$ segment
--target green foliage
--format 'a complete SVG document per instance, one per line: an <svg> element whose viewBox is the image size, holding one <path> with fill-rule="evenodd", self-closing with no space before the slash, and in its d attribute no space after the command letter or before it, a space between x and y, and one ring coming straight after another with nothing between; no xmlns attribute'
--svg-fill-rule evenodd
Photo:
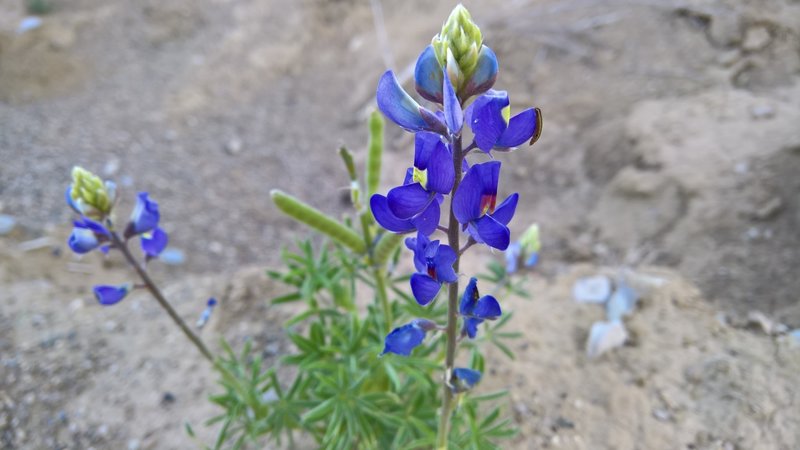
<svg viewBox="0 0 800 450"><path fill-rule="evenodd" d="M350 178L355 216L360 219L361 233L282 192L273 191L272 198L281 211L332 239L315 248L309 240L298 242L296 251L282 251L282 269L267 272L269 276L290 288L288 293L271 300L274 307L293 302L303 306L284 323L286 335L295 349L267 369L260 358L253 355L249 344L238 354L225 343L225 356L215 363L223 393L210 398L224 411L209 422L223 424L215 448L242 448L249 444L261 447L266 440L292 446L295 438L313 439L319 448L336 449L430 448L435 446L443 385L444 336L434 331L408 358L392 354L381 356L387 331L421 317L444 325L448 306L441 300L423 308L408 292L408 276L392 274L403 237L390 233L378 234L370 212L360 203L360 188L352 156L345 148L339 151ZM454 449L499 449L492 441L513 435L514 430L509 421L501 417L501 393L474 396L459 394L449 441ZM501 331L511 315L506 313L500 321L483 326L478 340L465 342L462 347L469 352L469 367L485 372L485 361L479 343L488 342L513 358L507 341L517 335ZM367 172L368 193L378 189L384 124L374 115L370 121L371 141ZM492 276L504 287L507 276L491 268ZM372 297L373 302L356 301ZM358 295L365 288L370 294Z"/></svg>
<svg viewBox="0 0 800 450"><path fill-rule="evenodd" d="M384 134L385 122L381 114L377 111L373 111L369 120L369 131L370 131L368 148L366 178L367 194L368 198L377 192L380 185L382 158L384 143Z"/></svg>
<svg viewBox="0 0 800 450"><path fill-rule="evenodd" d="M50 0L26 0L25 5L27 13L33 15L44 15L52 11L53 5Z"/></svg>

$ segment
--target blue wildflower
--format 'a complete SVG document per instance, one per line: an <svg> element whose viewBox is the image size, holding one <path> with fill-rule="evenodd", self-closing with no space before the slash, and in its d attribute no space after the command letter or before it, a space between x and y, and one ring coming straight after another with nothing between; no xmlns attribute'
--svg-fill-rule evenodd
<svg viewBox="0 0 800 450"><path fill-rule="evenodd" d="M489 90L495 83L498 71L498 62L495 53L488 47L482 44L477 60L476 66L472 75L467 79L465 83L459 91L460 98L465 101L475 95L481 94Z"/></svg>
<svg viewBox="0 0 800 450"><path fill-rule="evenodd" d="M381 355L388 353L393 353L404 356L409 356L412 350L423 342L427 332L437 328L436 324L428 320L422 319L416 319L411 322L395 329L386 336L385 341L385 346Z"/></svg>
<svg viewBox="0 0 800 450"><path fill-rule="evenodd" d="M530 108L510 118L510 102L506 91L499 91L491 90L476 99L465 111L466 121L472 129L474 136L474 145L488 153L493 149L506 150L520 145L527 141L532 145L539 138L542 128L542 114L538 108Z"/></svg>
<svg viewBox="0 0 800 450"><path fill-rule="evenodd" d="M421 132L415 135L415 149L414 166L408 169L403 185L390 190L386 197L376 194L370 200L371 210L377 222L387 230L395 232L407 232L416 229L426 235L432 234L438 225L442 195L450 193L455 179L455 173L450 152L447 147L435 133Z"/></svg>
<svg viewBox="0 0 800 450"><path fill-rule="evenodd" d="M157 258L166 247L168 243L168 235L164 230L159 227L157 227L151 231L140 234L140 241L141 247L147 259Z"/></svg>
<svg viewBox="0 0 800 450"><path fill-rule="evenodd" d="M482 376L481 372L475 370L464 368L455 368L452 372L450 383L451 390L455 393L460 393L468 391L476 385L480 381Z"/></svg>
<svg viewBox="0 0 800 450"><path fill-rule="evenodd" d="M447 135L447 128L441 117L421 106L401 87L392 71L386 71L379 81L376 96L378 106L382 113L401 127L411 132L426 131L434 132Z"/></svg>
<svg viewBox="0 0 800 450"><path fill-rule="evenodd" d="M496 160L471 166L453 197L453 212L460 223L478 243L483 243L500 250L504 250L508 247L510 239L510 233L507 225L513 217L518 199L518 194L514 193L496 207L496 201L500 167L501 163Z"/></svg>
<svg viewBox="0 0 800 450"><path fill-rule="evenodd" d="M196 324L197 328L203 328L210 318L214 308L217 304L217 300L213 297L208 299L206 307L201 314L201 315Z"/></svg>
<svg viewBox="0 0 800 450"><path fill-rule="evenodd" d="M140 192L137 197L137 201L132 213L131 218L125 233L126 237L129 237L150 231L157 227L160 217L157 201L150 200L148 192Z"/></svg>
<svg viewBox="0 0 800 450"><path fill-rule="evenodd" d="M433 102L439 103L443 103L443 72L432 45L428 45L423 51L418 58L415 67L415 87L418 93L424 98Z"/></svg>
<svg viewBox="0 0 800 450"><path fill-rule="evenodd" d="M435 298L444 282L451 283L457 281L457 276L452 266L457 258L456 252L448 245L440 244L439 240L432 241L426 236L420 233L416 238L408 238L405 242L407 247L414 252L414 263L418 272L412 274L410 281L412 292L419 304L425 306Z"/></svg>
<svg viewBox="0 0 800 450"><path fill-rule="evenodd" d="M113 305L119 302L127 296L127 295L134 287L130 284L124 284L122 285L98 285L94 286L93 291L96 298L100 304L107 306Z"/></svg>
<svg viewBox="0 0 800 450"><path fill-rule="evenodd" d="M443 103L445 122L447 126L448 130L451 135L459 135L462 129L464 121L464 114L458 97L452 84L449 76L444 72L443 99Z"/></svg>
<svg viewBox="0 0 800 450"><path fill-rule="evenodd" d="M462 335L466 335L473 339L477 333L477 327L485 320L496 320L502 313L498 301L491 295L480 296L477 286L477 279L473 277L466 288L462 297L459 308L459 314L464 317L464 323L462 331Z"/></svg>
<svg viewBox="0 0 800 450"><path fill-rule="evenodd" d="M74 228L68 239L68 245L75 253L84 254L89 252L99 247L105 242L109 241L109 232L103 225L86 217L82 217L80 221L74 221Z"/></svg>

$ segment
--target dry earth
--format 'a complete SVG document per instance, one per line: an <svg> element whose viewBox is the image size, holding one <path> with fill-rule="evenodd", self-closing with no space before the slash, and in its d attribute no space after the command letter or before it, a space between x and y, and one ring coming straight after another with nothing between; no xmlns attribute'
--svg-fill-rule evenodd
<svg viewBox="0 0 800 450"><path fill-rule="evenodd" d="M790 449L800 447L800 416L797 398L800 352L784 337L728 326L715 312L724 310L733 322L755 309L793 328L800 327L799 279L800 255L800 3L793 1L519 0L467 2L501 61L499 87L510 90L515 109L535 105L545 110L545 132L536 147L500 157L508 163L502 189L523 194L515 228L538 220L544 235L543 263L531 285L534 301L506 300L517 312L515 325L525 331L517 362L499 361L481 389L508 387L520 429L519 448L656 449ZM126 195L147 188L159 201L174 245L187 253L186 265L158 270L180 312L194 319L199 299L216 294L225 305L203 336L212 343L222 334L237 343L252 337L270 356L289 351L280 337L281 311L265 307L275 290L261 275L264 267L278 263L277 250L300 233L268 203L268 190L279 186L331 212L343 211L344 175L333 150L344 143L363 155L365 111L369 110L376 81L387 62L403 73L452 7L445 2L382 2L389 54L378 43L369 2L306 0L57 1L40 28L17 36L15 30L24 13L18 0L0 0L0 213L13 215L20 225L0 240L0 443L3 448L196 448L182 430L185 420L196 424L215 413L204 397L213 390L213 377L146 296L136 296L115 308L100 309L89 296L92 282L127 280L123 266L91 256L77 261L62 245L70 217L61 197L72 164L81 164L119 181ZM569 288L576 276L610 268L655 266L666 284L650 291L628 325L634 334L630 344L594 362L585 358L582 343L601 310L571 302ZM409 157L410 136L389 130L385 185L398 182ZM19 244L46 236L37 250L22 251ZM204 443L215 431L196 426Z"/></svg>

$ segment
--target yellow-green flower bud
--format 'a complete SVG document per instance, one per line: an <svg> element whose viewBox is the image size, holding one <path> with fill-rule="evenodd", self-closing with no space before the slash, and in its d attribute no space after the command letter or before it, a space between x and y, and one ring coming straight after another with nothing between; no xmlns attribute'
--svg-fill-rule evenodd
<svg viewBox="0 0 800 450"><path fill-rule="evenodd" d="M482 45L482 34L477 25L473 22L470 14L464 6L459 3L453 10L444 24L440 33L433 38L432 44L437 58L442 67L446 67L451 80L456 88L460 86L454 78L458 75L458 81L469 79L475 70L477 64L479 52ZM457 67L451 67L454 63Z"/></svg>
<svg viewBox="0 0 800 450"><path fill-rule="evenodd" d="M87 170L77 166L72 169L72 182L70 189L69 196L76 208L83 214L91 218L97 219L101 219L109 215L114 204L115 192L115 187L113 183L108 182L104 183L98 176Z"/></svg>
<svg viewBox="0 0 800 450"><path fill-rule="evenodd" d="M538 224L532 224L523 234L520 238L519 241L523 249L524 255L529 255L533 253L538 253L541 246L539 236L539 228Z"/></svg>

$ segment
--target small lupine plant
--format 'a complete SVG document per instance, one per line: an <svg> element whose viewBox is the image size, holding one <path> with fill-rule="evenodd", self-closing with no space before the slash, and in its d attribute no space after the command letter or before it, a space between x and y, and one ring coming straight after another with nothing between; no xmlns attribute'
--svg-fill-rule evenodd
<svg viewBox="0 0 800 450"><path fill-rule="evenodd" d="M460 288L459 258L475 244L506 252L506 266L490 262L490 273L479 277L494 284L493 292L525 293L513 276L538 263L538 227L532 226L514 243L508 227L517 206L518 193L496 204L501 163L492 159L492 151L509 151L522 144L535 142L541 132L541 112L533 107L510 118L508 94L492 89L498 72L498 62L465 8L458 5L416 63L415 77L417 93L437 106L435 112L421 106L403 90L391 70L378 81L377 102L383 115L415 135L415 153L402 185L380 195L384 123L379 113L372 113L364 187L351 154L345 147L339 153L350 179L350 195L355 214L340 221L281 191L272 191L272 200L282 212L322 234L327 240L316 247L310 240L298 242L299 252L283 251L284 268L267 274L291 287L290 293L271 300L275 305L302 300L306 308L285 322L287 336L295 348L266 369L261 355L248 342L239 355L223 340L223 354L216 357L175 312L148 275L147 263L163 252L169 238L159 226L158 205L145 193L139 193L130 219L121 230L115 227L116 186L80 168L73 169L73 181L67 192L67 203L80 215L68 243L75 253L119 250L138 274L142 282L93 288L99 304L112 306L134 289L146 287L219 374L223 392L210 398L225 411L208 423L222 423L214 448L242 448L250 444L261 445L263 438L294 447L296 437L311 439L321 448L347 449L354 448L496 448L495 440L512 436L515 432L493 401L505 394L466 395L481 380L485 364L478 342L489 342L513 358L505 340L518 334L500 331L511 317L493 294L480 296L477 277L470 277L462 294ZM396 273L403 243L412 254L415 272L408 276ZM375 302L364 307L355 302L357 290L365 286L373 291ZM206 323L218 302L211 298L197 323L198 329ZM468 367L455 367L458 347L469 351ZM141 261L129 249L129 240L139 237ZM472 142L464 147L465 129L471 129ZM446 284L447 301L436 302ZM442 209L446 212L447 225L440 225ZM445 234L447 242L434 238L440 232ZM194 437L193 428L187 423L187 432ZM467 161L470 156L489 161Z"/></svg>

